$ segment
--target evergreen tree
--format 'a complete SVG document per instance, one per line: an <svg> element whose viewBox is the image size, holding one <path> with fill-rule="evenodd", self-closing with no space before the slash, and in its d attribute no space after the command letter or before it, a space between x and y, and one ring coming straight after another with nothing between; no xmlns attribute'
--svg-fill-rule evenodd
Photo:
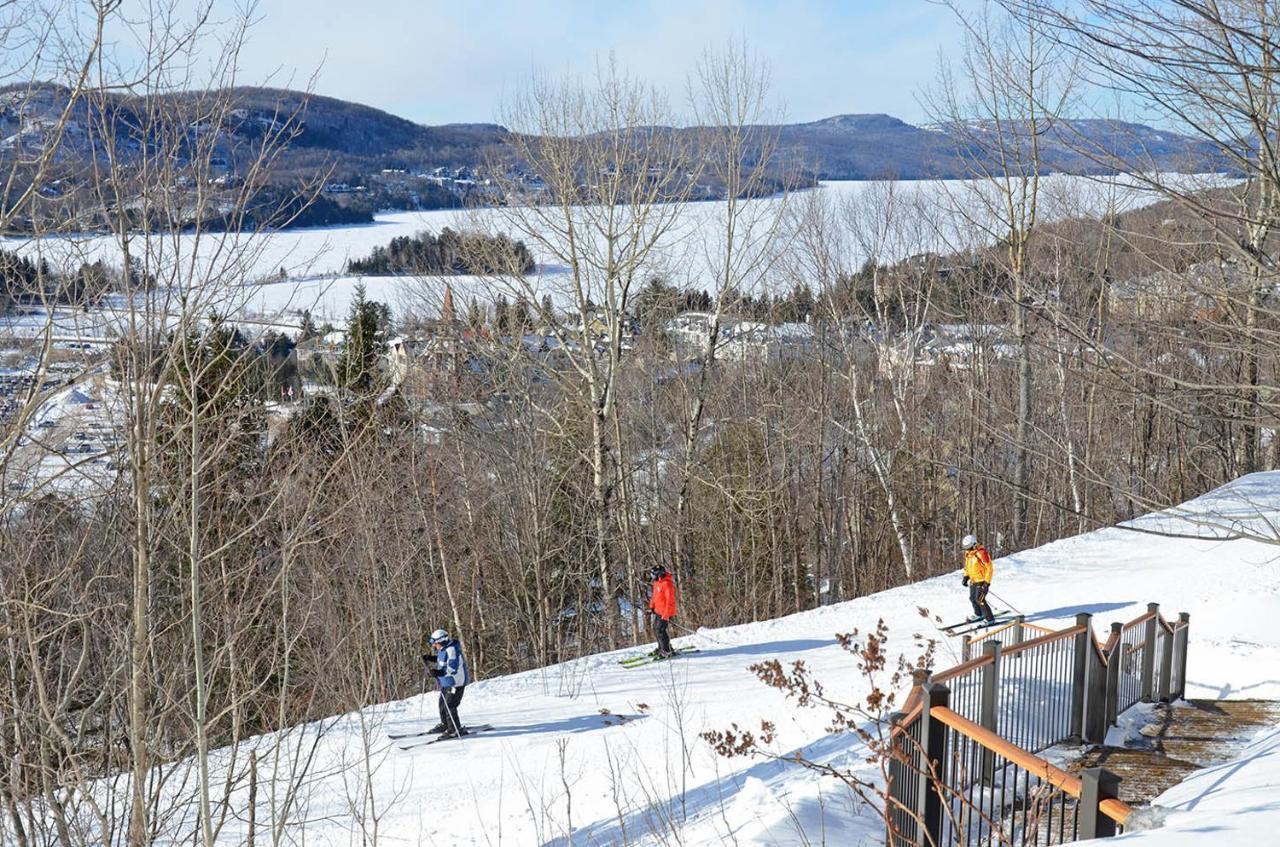
<svg viewBox="0 0 1280 847"><path fill-rule="evenodd" d="M385 308L382 304L367 299L364 284L357 284L349 316L345 342L339 361L338 374L341 387L354 394L366 396L377 393L381 387L380 358L386 346L380 336L379 325Z"/></svg>
<svg viewBox="0 0 1280 847"><path fill-rule="evenodd" d="M508 333L510 320L508 302L504 295L500 295L495 302L494 311L494 325L496 334L501 337Z"/></svg>
<svg viewBox="0 0 1280 847"><path fill-rule="evenodd" d="M531 315L528 301L522 297L519 298L511 315L512 333L518 336L522 336L533 328L533 320Z"/></svg>
<svg viewBox="0 0 1280 847"><path fill-rule="evenodd" d="M484 314L475 298L470 299L466 323L469 329L473 332L479 333L483 328L485 320Z"/></svg>
<svg viewBox="0 0 1280 847"><path fill-rule="evenodd" d="M666 284L660 277L653 277L647 282L635 299L636 318L643 333L662 332L666 323L678 312L683 300L686 308L690 297L687 292L682 299L680 292L673 286Z"/></svg>
<svg viewBox="0 0 1280 847"><path fill-rule="evenodd" d="M797 285L793 297L798 321L807 322L811 320L816 310L817 301L811 288L807 284Z"/></svg>
<svg viewBox="0 0 1280 847"><path fill-rule="evenodd" d="M300 343L315 337L319 334L311 314L309 310L305 310L302 314L302 321L299 338Z"/></svg>

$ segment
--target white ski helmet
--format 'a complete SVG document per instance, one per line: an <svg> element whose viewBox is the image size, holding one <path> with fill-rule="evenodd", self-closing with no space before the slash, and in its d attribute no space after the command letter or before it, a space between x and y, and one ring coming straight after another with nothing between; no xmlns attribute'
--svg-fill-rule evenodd
<svg viewBox="0 0 1280 847"><path fill-rule="evenodd" d="M966 534L962 540L962 545L963 549L968 550L977 546L978 542L975 536L971 534Z"/></svg>
<svg viewBox="0 0 1280 847"><path fill-rule="evenodd" d="M430 636L430 643L435 644L442 643L448 640L449 636L447 631L443 629L436 629Z"/></svg>

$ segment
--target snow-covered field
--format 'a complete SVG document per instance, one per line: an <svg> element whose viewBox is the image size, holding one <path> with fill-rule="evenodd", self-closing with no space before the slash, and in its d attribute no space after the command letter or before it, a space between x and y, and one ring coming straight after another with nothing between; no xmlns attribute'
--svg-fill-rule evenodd
<svg viewBox="0 0 1280 847"><path fill-rule="evenodd" d="M467 724L491 723L496 729L467 739L400 749L386 733L420 730L435 722L435 695L416 696L301 729L292 742L315 742L315 781L306 787L306 844L372 843L425 845L572 844L881 845L881 823L834 779L820 779L790 762L720 758L698 736L706 730L775 724L776 749L870 776L862 745L853 734L829 735L827 711L798 708L757 680L747 666L764 659L804 660L835 698L856 703L868 688L834 634L889 624L891 651L914 655L914 634L930 629L917 612L920 606L953 620L968 610L958 573L789 617L699 633L676 642L700 646L701 652L665 663L624 670L616 661L625 651L473 683L460 710ZM1144 613L1147 601L1159 601L1167 616L1189 611L1191 631L1187 695L1196 698L1280 698L1280 546L1262 539L1280 540L1280 472L1250 475L1175 510L996 560L997 598L1044 625L1068 625L1079 612L1092 612L1097 630ZM1195 776L1158 801L1174 808L1164 829L1125 837L1149 845L1263 843L1280 825L1280 734L1272 732L1256 741L1239 762ZM222 843L244 843L246 811L240 806L219 836ZM945 643L936 662L940 668L959 662L955 648ZM1219 838L1223 832L1252 832L1254 840Z"/></svg>
<svg viewBox="0 0 1280 847"><path fill-rule="evenodd" d="M493 211L467 212L445 211L387 212L368 225L302 229L239 236L173 234L133 239L132 254L150 253L153 267L176 268L176 279L211 278L242 284L243 290L229 298L235 310L270 317L310 310L319 321L345 318L357 278L344 276L348 260L362 257L396 237L446 228L474 229L477 216L501 214ZM883 245L881 258L890 259L926 251L947 252L982 237L982 228L964 223L965 216L986 217L972 183L952 180L895 183L897 203L918 199L938 221L931 225L911 224L896 243ZM722 202L691 203L655 253L651 272L661 274L676 284L705 288L722 261ZM1041 221L1101 212L1111 206L1121 211L1148 203L1154 196L1135 187L1132 177L1101 179L1058 175L1042 178ZM122 254L120 243L110 236L84 235L40 239L0 239L0 248L46 259L52 267L66 272L98 259L119 266ZM439 302L444 280L401 277L364 278L369 297L395 306L431 307ZM788 291L798 280L784 254L790 240L779 239L772 255L750 263L756 268L740 285L746 290L766 288ZM509 297L518 292L492 280L450 276L456 296L489 302L500 292ZM886 182L824 182L818 190L834 200L864 199L887 192ZM797 210L805 194L784 199L776 197L756 201L746 216L754 221L759 235L783 209ZM545 293L564 300L559 269L531 243L536 259L547 264L536 282L538 297ZM866 258L867 248L852 241L843 247L849 268ZM1221 177L1178 176L1178 185L1221 184Z"/></svg>

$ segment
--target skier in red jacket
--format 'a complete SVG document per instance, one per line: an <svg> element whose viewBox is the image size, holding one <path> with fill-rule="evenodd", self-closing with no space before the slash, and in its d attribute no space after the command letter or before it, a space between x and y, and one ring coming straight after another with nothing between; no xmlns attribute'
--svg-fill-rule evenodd
<svg viewBox="0 0 1280 847"><path fill-rule="evenodd" d="M654 629L657 642L656 656L664 659L674 655L669 633L669 623L676 613L676 590L672 575L662 566L658 565L651 570L652 590L649 608L655 616Z"/></svg>

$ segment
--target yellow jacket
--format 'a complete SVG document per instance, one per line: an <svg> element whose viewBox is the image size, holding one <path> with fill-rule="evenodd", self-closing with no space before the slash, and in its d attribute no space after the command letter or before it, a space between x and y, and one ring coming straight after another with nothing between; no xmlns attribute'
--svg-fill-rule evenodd
<svg viewBox="0 0 1280 847"><path fill-rule="evenodd" d="M965 552L964 567L964 574L969 578L970 582L978 582L991 583L994 573L994 567L990 555L984 546L979 545L974 548Z"/></svg>

